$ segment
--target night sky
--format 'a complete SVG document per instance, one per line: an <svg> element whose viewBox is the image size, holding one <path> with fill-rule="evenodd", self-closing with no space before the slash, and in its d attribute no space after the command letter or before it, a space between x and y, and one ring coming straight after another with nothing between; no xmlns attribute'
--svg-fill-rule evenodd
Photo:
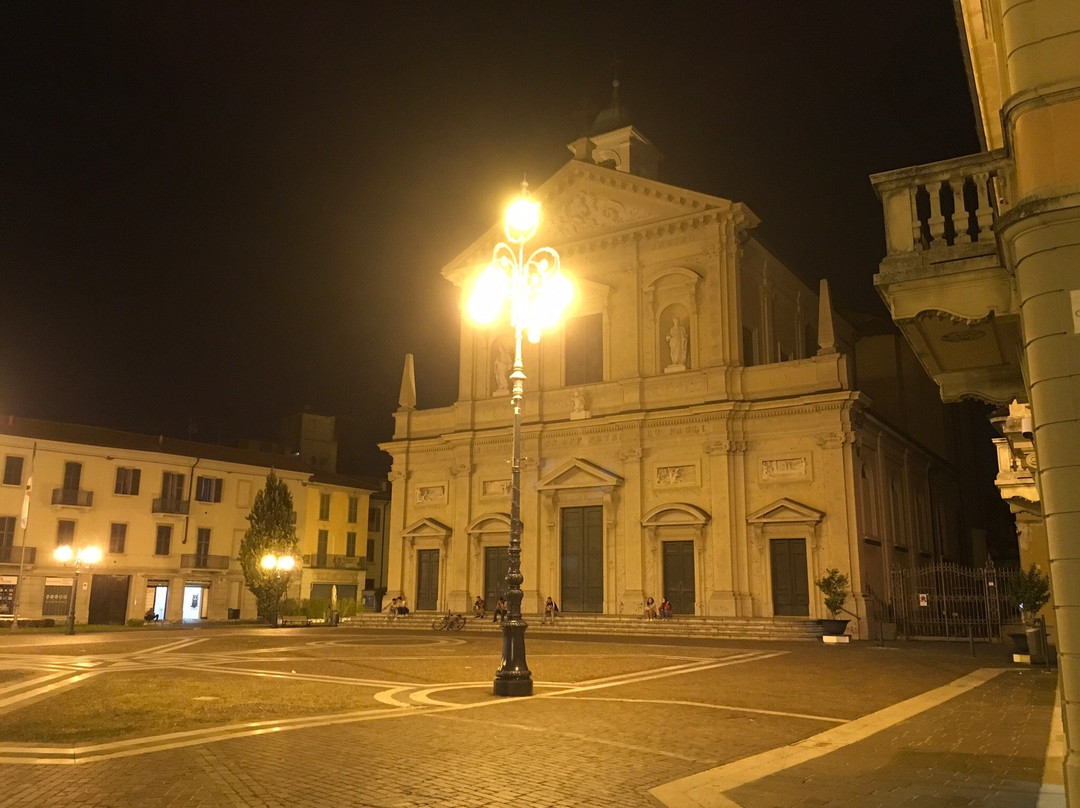
<svg viewBox="0 0 1080 808"><path fill-rule="evenodd" d="M565 147L608 100L615 69L635 125L666 154L661 181L746 203L764 220L758 232L806 281L829 277L836 306L886 315L871 282L884 250L881 209L867 175L978 151L952 2L772 1L618 3L44 2L0 4L0 413L215 440L275 436L279 418L302 409L365 418L370 432L367 471L381 472L389 462L373 445L391 434L404 353L415 353L420 407L448 405L456 396L458 299L438 270L495 222L524 173L537 185L570 158Z"/></svg>

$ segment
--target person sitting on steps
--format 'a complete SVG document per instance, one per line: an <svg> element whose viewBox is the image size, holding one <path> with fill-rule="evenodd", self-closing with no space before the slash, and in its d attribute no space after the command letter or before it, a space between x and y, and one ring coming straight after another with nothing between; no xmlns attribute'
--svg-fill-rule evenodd
<svg viewBox="0 0 1080 808"><path fill-rule="evenodd" d="M473 605L474 619L478 619L486 617L486 605L484 600L479 594L475 600Z"/></svg>
<svg viewBox="0 0 1080 808"><path fill-rule="evenodd" d="M492 622L504 622L507 612L507 604L504 597L500 596L496 604Z"/></svg>
<svg viewBox="0 0 1080 808"><path fill-rule="evenodd" d="M555 619L558 615L559 609L552 597L548 596L545 603L544 611L544 615L542 619L542 625L550 622L554 626Z"/></svg>

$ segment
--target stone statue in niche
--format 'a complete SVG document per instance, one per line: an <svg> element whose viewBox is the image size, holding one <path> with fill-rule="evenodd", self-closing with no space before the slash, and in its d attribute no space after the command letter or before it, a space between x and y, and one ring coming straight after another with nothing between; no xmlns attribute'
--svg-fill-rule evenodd
<svg viewBox="0 0 1080 808"><path fill-rule="evenodd" d="M493 369L495 388L492 395L504 395L509 393L509 377L512 361L507 349L504 345L498 344L497 351L493 363Z"/></svg>
<svg viewBox="0 0 1080 808"><path fill-rule="evenodd" d="M665 368L665 372L670 372L678 370L685 370L687 353L688 337L686 328L681 322L679 317L674 317L670 331L666 339L669 348L670 364Z"/></svg>

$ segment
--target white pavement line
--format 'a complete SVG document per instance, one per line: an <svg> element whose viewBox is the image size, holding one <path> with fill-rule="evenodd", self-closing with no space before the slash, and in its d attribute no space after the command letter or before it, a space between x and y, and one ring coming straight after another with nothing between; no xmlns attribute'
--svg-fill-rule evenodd
<svg viewBox="0 0 1080 808"><path fill-rule="evenodd" d="M57 681L34 689L16 694L0 700L0 711L6 710L10 707L22 702L41 696L60 689L72 686L90 677L101 673L101 671L90 671L69 676L61 681Z"/></svg>
<svg viewBox="0 0 1080 808"><path fill-rule="evenodd" d="M721 660L693 667L681 666L674 669L662 669L625 677L619 680L602 682L595 684L572 687L556 693L542 694L538 697L559 697L587 691L630 684L689 673L693 673L737 664L741 664L766 659L788 653L783 651L769 653L763 652L750 656Z"/></svg>
<svg viewBox="0 0 1080 808"><path fill-rule="evenodd" d="M407 702L400 701L395 697L400 693L411 690L412 686L400 686L374 694L375 701L396 707L407 707L412 706Z"/></svg>
<svg viewBox="0 0 1080 808"><path fill-rule="evenodd" d="M163 667L174 667L181 670L199 670L204 672L248 676L258 678L264 678L306 681L353 686L374 687L416 687L416 684L384 680L362 679L356 679L319 674L302 674L278 671L268 671L257 669L233 668L223 668L216 665L188 664L177 664Z"/></svg>
<svg viewBox="0 0 1080 808"><path fill-rule="evenodd" d="M208 638L187 638L145 650L131 652L131 653L118 656L131 658L134 657L153 656L171 652L196 644L204 642Z"/></svg>
<svg viewBox="0 0 1080 808"><path fill-rule="evenodd" d="M840 724L849 723L850 719L808 714L717 704L676 700L642 699L628 698L584 697L570 696L568 698L575 701L621 702L639 704L655 704L683 706L714 709L723 711L740 712L801 719Z"/></svg>
<svg viewBox="0 0 1080 808"><path fill-rule="evenodd" d="M668 808L741 808L738 804L723 794L736 788L841 749L944 703L985 683L1008 669L988 669L984 667L942 686L792 744L776 748L653 788L648 792Z"/></svg>
<svg viewBox="0 0 1080 808"><path fill-rule="evenodd" d="M1066 808L1063 780L1064 733L1063 729L1060 690L1056 690L1054 707L1052 713L1041 786L1035 808Z"/></svg>
<svg viewBox="0 0 1080 808"><path fill-rule="evenodd" d="M0 688L0 697L9 693L13 693L28 688L35 687L46 682L52 681L62 677L70 675L71 671L56 671L31 679L16 682Z"/></svg>
<svg viewBox="0 0 1080 808"><path fill-rule="evenodd" d="M401 715L407 712L422 709L406 705L407 709L372 710L269 721L254 722L145 737L131 738L119 741L80 747L33 747L0 745L0 764L73 765L134 756L186 747L298 729L306 729L341 724L362 722ZM41 757L27 757L33 753Z"/></svg>

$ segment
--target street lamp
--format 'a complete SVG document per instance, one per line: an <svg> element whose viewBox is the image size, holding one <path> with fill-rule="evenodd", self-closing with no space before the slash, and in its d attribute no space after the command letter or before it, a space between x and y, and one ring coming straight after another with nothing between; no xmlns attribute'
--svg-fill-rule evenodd
<svg viewBox="0 0 1080 808"><path fill-rule="evenodd" d="M491 263L476 280L468 304L469 315L478 323L492 323L500 314L505 303L509 299L510 323L515 332L514 364L510 375L513 418L511 474L511 517L507 576L507 615L502 625L503 637L502 663L494 679L494 696L532 696L533 684L526 662L525 641L526 622L521 618L522 578L520 562L522 525L520 517L521 422L524 373L521 350L523 333L533 343L538 342L544 329L554 327L573 295L572 284L561 274L559 254L550 247L540 247L525 257L525 244L535 235L539 222L539 204L529 197L527 183L523 182L520 194L505 213L505 233L508 243L500 242L495 246Z"/></svg>
<svg viewBox="0 0 1080 808"><path fill-rule="evenodd" d="M73 577L71 591L69 597L66 634L74 635L75 613L79 574L82 567L89 567L99 562L103 556L100 548L96 546L88 546L80 548L76 553L70 545L65 544L57 547L54 552L54 558L60 563L73 566Z"/></svg>
<svg viewBox="0 0 1080 808"><path fill-rule="evenodd" d="M266 574L286 578L286 590L288 586L288 576L295 566L295 558L290 555L277 556L271 553L267 553L260 559L260 565ZM280 602L285 593L284 591L278 595L276 602L277 607L274 617L274 626L278 624L280 608Z"/></svg>

